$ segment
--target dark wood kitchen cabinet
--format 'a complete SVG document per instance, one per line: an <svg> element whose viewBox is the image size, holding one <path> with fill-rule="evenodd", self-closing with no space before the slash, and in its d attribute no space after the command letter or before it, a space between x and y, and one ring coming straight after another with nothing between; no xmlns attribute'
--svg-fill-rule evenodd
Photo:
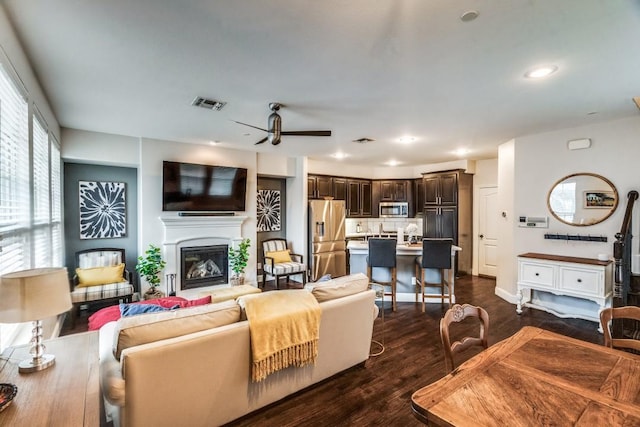
<svg viewBox="0 0 640 427"><path fill-rule="evenodd" d="M410 181L406 180L386 180L384 181L379 181L380 189L380 201L386 202L387 201L403 202L407 202L409 199L408 195L410 186Z"/></svg>
<svg viewBox="0 0 640 427"><path fill-rule="evenodd" d="M308 175L308 199L322 199L326 197L333 197L333 179L331 176L317 175Z"/></svg>
<svg viewBox="0 0 640 427"><path fill-rule="evenodd" d="M340 177L333 177L333 196L335 200L347 200L347 179Z"/></svg>
<svg viewBox="0 0 640 427"><path fill-rule="evenodd" d="M427 174L423 175L424 189L424 197L426 205L456 205L458 200L458 181L461 171L455 171L453 172L448 172Z"/></svg>
<svg viewBox="0 0 640 427"><path fill-rule="evenodd" d="M457 271L461 274L470 273L472 268L472 207L473 175L465 173L461 170L424 174L422 180L423 194L416 194L418 206L423 206L423 236L430 238L449 238L453 239L454 244L462 248L457 257ZM419 199L423 197L424 203Z"/></svg>
<svg viewBox="0 0 640 427"><path fill-rule="evenodd" d="M349 179L347 182L347 196L346 203L347 217L372 217L372 184L370 180L359 180Z"/></svg>

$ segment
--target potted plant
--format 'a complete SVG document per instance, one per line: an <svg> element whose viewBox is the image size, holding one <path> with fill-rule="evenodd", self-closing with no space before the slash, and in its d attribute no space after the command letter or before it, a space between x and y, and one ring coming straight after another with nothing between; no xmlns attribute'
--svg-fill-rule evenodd
<svg viewBox="0 0 640 427"><path fill-rule="evenodd" d="M150 244L148 249L145 252L145 256L139 256L136 269L149 285L150 289L145 292L145 299L157 298L164 296L161 291L160 291L155 288L160 285L160 273L166 264L161 255L160 248Z"/></svg>
<svg viewBox="0 0 640 427"><path fill-rule="evenodd" d="M231 286L242 285L244 282L244 271L247 265L247 262L249 258L248 248L250 247L250 239L243 239L238 245L238 248L229 247L229 258L230 268L234 273L230 280Z"/></svg>

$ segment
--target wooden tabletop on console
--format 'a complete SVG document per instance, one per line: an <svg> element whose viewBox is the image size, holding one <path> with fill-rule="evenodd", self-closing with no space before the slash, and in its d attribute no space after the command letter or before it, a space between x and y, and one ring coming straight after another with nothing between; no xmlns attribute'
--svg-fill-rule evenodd
<svg viewBox="0 0 640 427"><path fill-rule="evenodd" d="M592 258L574 257L568 256L547 254L537 253L530 253L519 254L518 257L527 258L548 260L555 261L564 262L585 264L598 265L606 266L612 262L611 260L603 261L596 259Z"/></svg>
<svg viewBox="0 0 640 427"><path fill-rule="evenodd" d="M41 371L25 374L18 373L18 364L24 359L30 358L29 345L6 349L0 357L0 383L11 383L16 385L18 389L17 394L10 405L0 413L0 426L27 426L31 427L44 426L100 426L99 364L98 355L98 332L94 331L66 336L45 341L46 353L56 355L55 365Z"/></svg>
<svg viewBox="0 0 640 427"><path fill-rule="evenodd" d="M581 341L534 327L525 327L511 337L489 348L466 362L444 378L413 393L411 406L417 418L426 424L442 426L536 426L544 425L571 426L640 425L640 356Z"/></svg>

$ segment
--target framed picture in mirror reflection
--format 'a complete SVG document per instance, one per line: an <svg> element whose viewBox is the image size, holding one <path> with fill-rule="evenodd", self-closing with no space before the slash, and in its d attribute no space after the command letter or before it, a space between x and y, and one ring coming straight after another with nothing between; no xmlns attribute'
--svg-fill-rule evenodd
<svg viewBox="0 0 640 427"><path fill-rule="evenodd" d="M609 209L614 206L616 201L614 192L610 191L602 191L596 190L592 191L586 190L588 191L584 191L583 202L584 208L592 208Z"/></svg>

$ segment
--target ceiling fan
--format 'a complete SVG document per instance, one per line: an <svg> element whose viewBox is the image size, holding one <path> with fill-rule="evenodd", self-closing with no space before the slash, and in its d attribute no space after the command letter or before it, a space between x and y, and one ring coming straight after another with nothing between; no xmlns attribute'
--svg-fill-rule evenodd
<svg viewBox="0 0 640 427"><path fill-rule="evenodd" d="M255 126L237 121L233 122L267 132L268 136L255 143L255 145L261 144L267 141L274 145L278 145L281 141L281 136L291 135L304 136L331 136L331 130L300 131L282 131L281 126L281 117L277 112L283 105L279 103L269 103L269 107L272 112L268 118L268 130Z"/></svg>

